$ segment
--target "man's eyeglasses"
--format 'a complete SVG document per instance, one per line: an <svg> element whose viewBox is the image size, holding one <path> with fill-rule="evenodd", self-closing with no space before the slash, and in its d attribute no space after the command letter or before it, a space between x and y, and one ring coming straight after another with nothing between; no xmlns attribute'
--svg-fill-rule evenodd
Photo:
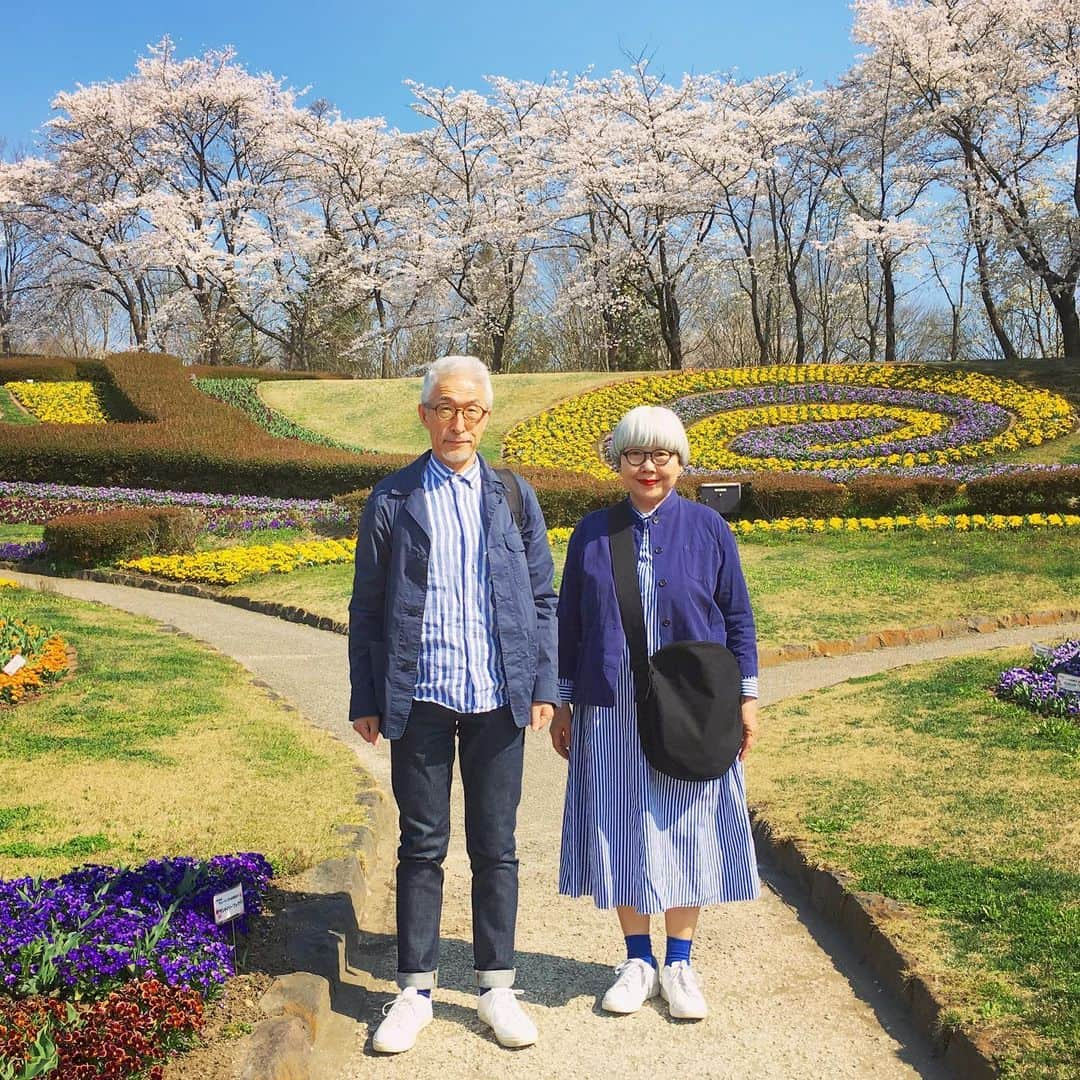
<svg viewBox="0 0 1080 1080"><path fill-rule="evenodd" d="M491 411L476 403L471 403L463 407L459 407L447 402L441 402L434 405L424 404L424 408L433 413L442 423L451 422L456 416L460 412L466 424L470 426L475 425Z"/></svg>
<svg viewBox="0 0 1080 1080"><path fill-rule="evenodd" d="M667 464L671 458L677 455L670 451L665 449L644 450L640 449L629 449L622 452L621 456L632 466L637 467L643 464L647 457L655 466L661 467Z"/></svg>

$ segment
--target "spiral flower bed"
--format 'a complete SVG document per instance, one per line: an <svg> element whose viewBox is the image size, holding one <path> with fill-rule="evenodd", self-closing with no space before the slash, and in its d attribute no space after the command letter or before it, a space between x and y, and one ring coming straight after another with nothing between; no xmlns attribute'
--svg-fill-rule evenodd
<svg viewBox="0 0 1080 1080"><path fill-rule="evenodd" d="M108 422L108 416L99 388L92 382L40 382L18 381L5 383L4 387L25 409L42 422L68 424L104 424Z"/></svg>
<svg viewBox="0 0 1080 1080"><path fill-rule="evenodd" d="M696 469L710 471L814 470L825 473L940 468L991 458L1060 437L1076 424L1069 403L1059 395L981 374L948 372L917 365L789 365L656 375L604 387L578 396L519 424L505 437L504 456L523 464L555 467L610 477L603 444L624 412L640 404L665 404L686 422Z"/></svg>

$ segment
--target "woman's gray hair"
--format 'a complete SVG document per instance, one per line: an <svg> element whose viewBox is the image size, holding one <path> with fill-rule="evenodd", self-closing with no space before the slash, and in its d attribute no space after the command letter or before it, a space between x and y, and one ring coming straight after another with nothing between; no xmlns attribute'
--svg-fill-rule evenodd
<svg viewBox="0 0 1080 1080"><path fill-rule="evenodd" d="M686 467L690 461L690 450L686 431L679 417L671 410L663 407L642 405L631 410L624 415L613 430L609 450L609 459L613 467L618 471L621 453L628 448L655 449L666 449L677 455L682 466Z"/></svg>
<svg viewBox="0 0 1080 1080"><path fill-rule="evenodd" d="M493 391L489 369L479 358L468 355L447 355L438 359L431 364L425 373L421 391L421 404L428 404L431 395L440 381L452 373L459 372L466 373L483 387L485 398L483 403L489 410L493 403Z"/></svg>

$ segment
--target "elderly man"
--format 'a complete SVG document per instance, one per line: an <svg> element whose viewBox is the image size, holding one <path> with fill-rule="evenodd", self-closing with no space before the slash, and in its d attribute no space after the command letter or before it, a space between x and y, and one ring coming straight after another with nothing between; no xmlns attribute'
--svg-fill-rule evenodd
<svg viewBox="0 0 1080 1080"><path fill-rule="evenodd" d="M355 730L372 745L383 735L390 741L392 786L400 817L397 883L398 994L373 1037L374 1050L391 1054L408 1050L432 1018L431 991L436 986L444 859L448 849L452 767L458 749L465 801L465 834L472 872L472 914L479 1015L503 1046L520 1047L536 1042L537 1030L514 996L514 943L518 890L515 826L521 791L524 727L542 730L550 720L557 695L557 640L552 560L543 517L532 488L520 478L493 470L477 452L491 412L493 393L487 368L474 357L447 356L433 363L424 380L418 414L430 436L431 451L375 486L360 522L350 614L351 719Z"/></svg>

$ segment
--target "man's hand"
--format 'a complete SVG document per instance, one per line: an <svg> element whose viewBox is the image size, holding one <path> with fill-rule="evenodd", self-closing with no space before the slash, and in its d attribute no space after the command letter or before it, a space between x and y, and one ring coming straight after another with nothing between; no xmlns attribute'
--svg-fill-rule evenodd
<svg viewBox="0 0 1080 1080"><path fill-rule="evenodd" d="M372 745L376 745L379 738L379 724L380 718L376 715L370 715L357 718L353 720L353 726L355 731L367 742Z"/></svg>
<svg viewBox="0 0 1080 1080"><path fill-rule="evenodd" d="M571 738L572 712L570 704L562 704L555 710L550 729L550 735L553 747L557 753L565 759L569 761Z"/></svg>
<svg viewBox="0 0 1080 1080"><path fill-rule="evenodd" d="M752 698L741 701L741 718L743 733L742 743L738 756L738 761L744 761L757 738L758 728L758 700Z"/></svg>
<svg viewBox="0 0 1080 1080"><path fill-rule="evenodd" d="M546 702L533 702L531 706L531 713L530 728L534 731L542 731L550 722L552 718L554 709L553 704Z"/></svg>

